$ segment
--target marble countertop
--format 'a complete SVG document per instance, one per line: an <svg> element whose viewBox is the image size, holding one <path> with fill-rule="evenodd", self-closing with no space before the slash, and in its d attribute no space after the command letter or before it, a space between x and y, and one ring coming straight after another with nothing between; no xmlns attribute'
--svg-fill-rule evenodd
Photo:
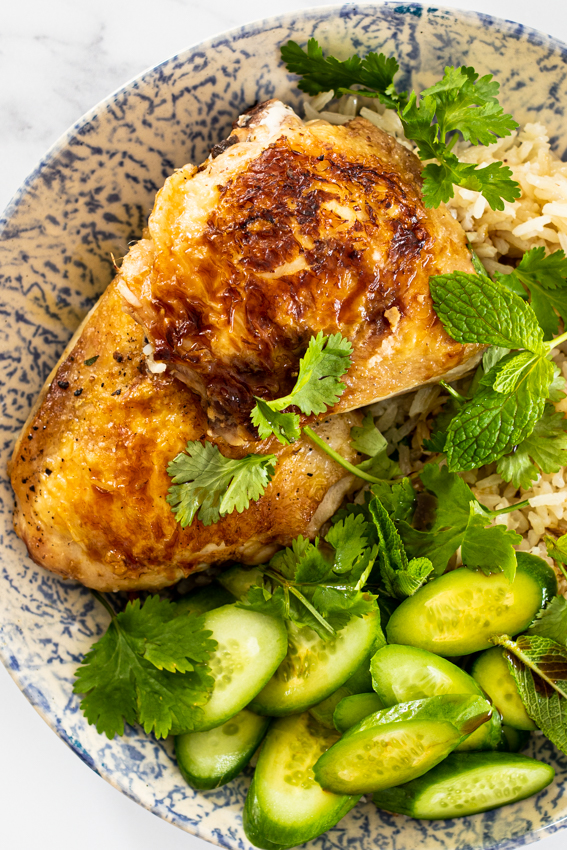
<svg viewBox="0 0 567 850"><path fill-rule="evenodd" d="M249 21L297 9L329 4L312 0L273 0L268 4L259 0L218 0L213 4L198 0L99 0L93 4L80 0L21 0L3 4L0 37L0 208L4 208L15 191L48 148L77 119L101 99L139 73L192 44ZM15 686L4 669L0 668L0 711L3 733L0 761L0 846L12 850L27 850L40 845L46 850L69 850L79 845L82 850L153 850L160 845L170 850L205 850L209 845L173 828L110 788L73 755L42 721ZM443 6L474 10L518 21L567 41L567 8L564 0L444 0ZM540 850L557 850L565 844L564 833L538 843Z"/></svg>

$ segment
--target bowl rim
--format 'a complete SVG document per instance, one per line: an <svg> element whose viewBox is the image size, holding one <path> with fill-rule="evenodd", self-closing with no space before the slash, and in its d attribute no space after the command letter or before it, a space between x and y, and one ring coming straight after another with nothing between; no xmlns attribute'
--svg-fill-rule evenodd
<svg viewBox="0 0 567 850"><path fill-rule="evenodd" d="M398 0L376 0L360 3L355 0L348 0L342 3L334 3L297 10L273 16L259 18L219 33L205 40L192 43L185 48L136 74L99 101L72 124L51 144L19 186L0 215L0 242L12 217L41 173L69 143L76 136L94 119L114 102L123 92L136 87L165 66L176 61L183 62L195 49L204 50L215 48L221 42L230 42L296 19L318 19L328 17L339 10L356 14L358 10L368 13L379 8L416 16L433 13L478 26L488 26L499 32L517 37L518 41L526 40L533 44L545 46L557 54L567 63L567 44L549 34L512 20L474 11L442 6L432 7L414 0L402 5ZM93 771L118 791L155 815L203 841L221 847L231 847L211 831L207 837L198 834L191 825L183 826L162 810L145 800L137 793L120 785L111 773L99 770L90 755L77 740L69 736L55 715L50 715L42 706L42 702L24 682L17 669L10 662L10 657L0 642L0 660L16 685L49 728ZM482 850L513 850L567 829L567 814L555 822L543 825L513 839L507 839L485 846Z"/></svg>

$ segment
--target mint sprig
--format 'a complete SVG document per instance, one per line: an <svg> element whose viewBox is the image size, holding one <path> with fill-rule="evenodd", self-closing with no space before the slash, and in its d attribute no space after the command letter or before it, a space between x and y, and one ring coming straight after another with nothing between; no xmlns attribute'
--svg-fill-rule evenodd
<svg viewBox="0 0 567 850"><path fill-rule="evenodd" d="M502 463L500 469L510 478L526 481L533 471L525 459L526 451L541 466L542 459L546 468L552 471L551 455L560 456L555 452L549 452L549 444L544 442L546 427L543 423L532 443L525 443L546 411L546 401L557 393L555 368L549 358L550 351L566 339L566 334L547 342L532 305L500 283L485 276L456 272L447 275L435 276L430 279L430 287L435 309L447 332L460 343L498 346L501 350L512 349L516 351L500 357L478 383L472 398L463 401L448 426L444 446L450 471L470 470L499 459L521 444L524 455L515 462ZM548 426L557 432L558 421L550 420Z"/></svg>

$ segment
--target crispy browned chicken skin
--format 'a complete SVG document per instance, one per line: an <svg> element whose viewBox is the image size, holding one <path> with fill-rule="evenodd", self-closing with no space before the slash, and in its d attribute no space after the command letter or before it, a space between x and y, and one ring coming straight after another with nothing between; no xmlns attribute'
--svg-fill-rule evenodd
<svg viewBox="0 0 567 850"><path fill-rule="evenodd" d="M322 523L335 511L354 479L327 456L305 439L285 448L275 441L233 448L219 443L223 454L238 457L255 451L278 454L277 470L263 497L242 514L233 513L208 528L196 519L189 528L181 529L165 499L171 482L166 471L168 462L191 441L205 438L206 422L197 397L171 374L151 375L143 358L144 334L142 328L123 312L115 281L106 291L51 376L15 448L10 474L16 496L15 527L36 564L102 591L162 588L211 563L235 559L249 564L268 559L279 546L287 545L299 534L315 537ZM318 426L319 434L351 461L357 458L350 446L350 426L361 422L359 413L336 416ZM133 248L131 262L144 263L143 241Z"/></svg>
<svg viewBox="0 0 567 850"><path fill-rule="evenodd" d="M125 261L122 271L124 303L144 328L159 359L201 396L209 422L209 434L221 434L234 445L254 436L249 417L255 395L267 399L285 396L293 385L299 361L312 334L340 332L354 343L353 365L346 378L347 389L333 412L350 410L438 378L465 365L478 348L459 345L445 333L432 307L428 277L458 269L473 272L463 232L444 207L426 210L421 199L421 166L415 155L366 120L358 118L341 127L318 121L305 124L280 101L269 101L240 118L232 134L199 169L188 165L171 176L159 194L149 223L151 261L145 275Z"/></svg>

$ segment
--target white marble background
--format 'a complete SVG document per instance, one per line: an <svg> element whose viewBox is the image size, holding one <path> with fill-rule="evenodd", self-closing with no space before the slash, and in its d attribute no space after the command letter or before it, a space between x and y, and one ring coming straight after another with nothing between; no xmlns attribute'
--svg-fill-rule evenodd
<svg viewBox="0 0 567 850"><path fill-rule="evenodd" d="M271 15L328 3L303 0L224 0L132 0L0 0L0 209L4 208L18 187L46 150L74 122L101 99L139 73L188 46L243 23ZM132 803L96 776L63 745L23 698L4 669L0 667L0 847L4 850L72 850L156 850L204 850L211 846L177 830ZM439 5L479 11L520 22L549 33L567 43L567 2L561 0L445 0ZM538 843L538 850L563 850L567 845L566 832Z"/></svg>

